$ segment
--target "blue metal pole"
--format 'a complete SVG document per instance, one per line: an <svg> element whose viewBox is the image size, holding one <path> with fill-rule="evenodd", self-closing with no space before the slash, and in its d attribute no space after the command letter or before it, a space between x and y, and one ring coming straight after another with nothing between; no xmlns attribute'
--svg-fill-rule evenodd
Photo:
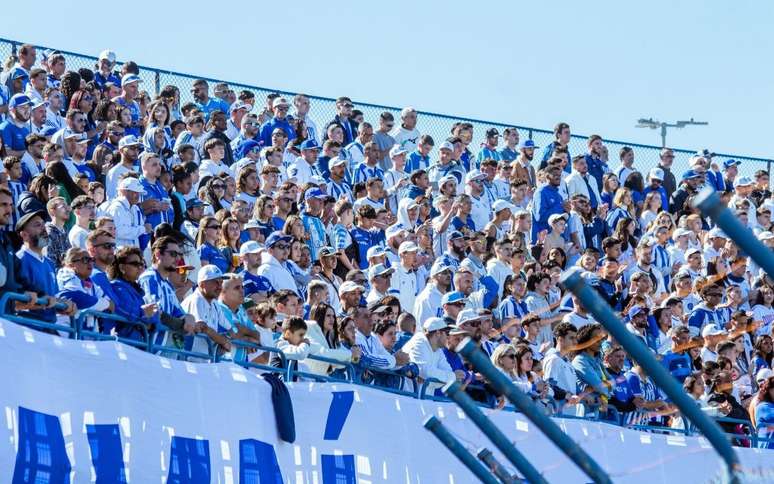
<svg viewBox="0 0 774 484"><path fill-rule="evenodd" d="M500 484L498 480L457 440L435 416L431 416L423 423L424 427L434 434L443 445L453 454L482 482L486 484Z"/></svg>
<svg viewBox="0 0 774 484"><path fill-rule="evenodd" d="M506 457L524 477L529 483L548 483L540 473L515 446L502 431L498 429L490 419L486 417L475 402L463 389L459 382L454 381L444 386L443 391L445 395L454 401L473 422Z"/></svg>
<svg viewBox="0 0 774 484"><path fill-rule="evenodd" d="M705 188L694 198L694 205L698 208L728 235L734 242L738 246L758 264L770 277L774 278L774 254L771 249L762 244L751 230L743 225L736 217L734 213L724 205L715 191L710 188Z"/></svg>
<svg viewBox="0 0 774 484"><path fill-rule="evenodd" d="M693 401L672 376L659 362L641 340L628 330L618 319L610 307L593 288L586 284L578 269L566 271L560 281L581 301L583 305L609 332L634 360L638 362L658 387L662 389L685 416L689 420L701 431L726 464L729 482L740 482L736 473L740 467L738 457L720 427L702 412L699 406Z"/></svg>
<svg viewBox="0 0 774 484"><path fill-rule="evenodd" d="M485 448L481 448L476 455L494 474L503 484L514 484L517 482L517 478L511 475L509 471L500 463L489 449ZM527 482L533 482L528 480Z"/></svg>
<svg viewBox="0 0 774 484"><path fill-rule="evenodd" d="M561 430L556 423L537 408L530 397L518 389L502 372L495 368L486 354L481 351L473 340L466 337L455 350L468 360L478 372L482 374L496 391L506 396L510 402L530 420L535 426L596 483L612 484L612 480L597 462L576 443Z"/></svg>

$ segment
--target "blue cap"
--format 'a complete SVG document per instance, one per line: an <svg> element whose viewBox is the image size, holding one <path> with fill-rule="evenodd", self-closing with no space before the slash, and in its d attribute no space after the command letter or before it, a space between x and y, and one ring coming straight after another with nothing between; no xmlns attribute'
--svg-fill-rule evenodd
<svg viewBox="0 0 774 484"><path fill-rule="evenodd" d="M682 182L689 179L698 178L702 175L700 175L693 170L686 170L688 171L684 172L681 178Z"/></svg>
<svg viewBox="0 0 774 484"><path fill-rule="evenodd" d="M536 149L540 147L536 145L535 145L534 141L530 139L526 139L522 144L521 147L522 149L529 148Z"/></svg>
<svg viewBox="0 0 774 484"><path fill-rule="evenodd" d="M636 305L629 309L629 310L627 315L629 319L633 319L636 315L643 312L647 313L648 311L645 307L638 305Z"/></svg>
<svg viewBox="0 0 774 484"><path fill-rule="evenodd" d="M280 242L289 242L294 238L279 231L273 231L266 240L264 244L266 248L271 248L276 244Z"/></svg>
<svg viewBox="0 0 774 484"><path fill-rule="evenodd" d="M261 144L257 141L252 139L248 139L243 141L239 143L235 151L237 159L245 158L248 152L255 148L260 148Z"/></svg>
<svg viewBox="0 0 774 484"><path fill-rule="evenodd" d="M189 210L196 207L200 207L206 205L203 201L197 198L193 198L186 201L186 209Z"/></svg>
<svg viewBox="0 0 774 484"><path fill-rule="evenodd" d="M29 74L23 68L19 67L16 67L12 68L8 75L9 80L14 80L22 78L24 79L29 78Z"/></svg>
<svg viewBox="0 0 774 484"><path fill-rule="evenodd" d="M311 139L306 139L308 140L303 141L300 146L300 150L320 149L320 147L315 140Z"/></svg>
<svg viewBox="0 0 774 484"><path fill-rule="evenodd" d="M460 238L467 238L467 236L465 235L460 231L455 230L450 233L447 240L451 241L452 240Z"/></svg>
<svg viewBox="0 0 774 484"><path fill-rule="evenodd" d="M34 104L33 103L30 97L24 94L19 93L11 97L8 104L9 109L13 109L21 106Z"/></svg>
<svg viewBox="0 0 774 484"><path fill-rule="evenodd" d="M55 127L49 126L44 129L40 134L47 137L51 136L59 130Z"/></svg>
<svg viewBox="0 0 774 484"><path fill-rule="evenodd" d="M465 299L465 295L459 291L452 291L454 292L449 292L443 295L441 305L456 303L461 302Z"/></svg>
<svg viewBox="0 0 774 484"><path fill-rule="evenodd" d="M251 274L249 279L245 277L244 284L244 288L246 296L259 292L263 292L270 293L276 292L273 287L270 281L266 277L262 276L255 276Z"/></svg>
<svg viewBox="0 0 774 484"><path fill-rule="evenodd" d="M126 74L122 77L121 81L121 85L124 86L130 83L139 82L143 82L142 78L135 74Z"/></svg>
<svg viewBox="0 0 774 484"><path fill-rule="evenodd" d="M733 159L729 159L725 161L724 160L723 167L724 169L728 169L732 166L737 166L741 164L741 161L740 161Z"/></svg>
<svg viewBox="0 0 774 484"><path fill-rule="evenodd" d="M304 200L308 200L312 198L327 198L328 195L323 192L318 188L314 188L307 190L304 197Z"/></svg>

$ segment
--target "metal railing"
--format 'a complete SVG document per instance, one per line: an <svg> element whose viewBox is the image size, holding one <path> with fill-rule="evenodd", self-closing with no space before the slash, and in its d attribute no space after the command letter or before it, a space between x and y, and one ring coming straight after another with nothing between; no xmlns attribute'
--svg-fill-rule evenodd
<svg viewBox="0 0 774 484"><path fill-rule="evenodd" d="M455 123L464 122L472 124L474 128L474 137L469 147L475 155L484 139L484 133L488 128L495 127L501 131L509 126L519 129L521 139L533 139L538 146L544 147L554 139L552 130L524 126L517 120L502 122L457 116L423 111L419 111L418 129L421 133L431 135L438 146L442 140L448 137ZM195 79L204 79L211 83L228 82L230 88L237 90L249 90L256 95L256 105L264 106L267 94L275 93L290 97L297 93L288 90L274 89L237 82L230 82L205 76L200 76L140 65L140 76L143 80L143 87L153 98L166 84L179 88L182 104L193 100L190 90ZM635 155L635 164L644 174L658 163L660 147L656 146L609 139L604 139L610 154L610 166L613 170L619 165L618 152L625 146L633 148ZM309 95L311 102L310 116L320 129L335 116L335 99L326 97ZM739 173L750 176L758 169L770 170L773 160L736 154L719 154L719 159L732 158L742 161ZM68 70L77 70L81 68L95 69L97 57L38 45L39 52L45 49L57 50L65 56ZM398 121L400 108L364 102L354 101L355 107L363 112L365 120L378 125L378 115L386 111L392 113ZM689 157L699 150L710 146L701 146L694 149L674 149L675 158L672 170L678 178L681 172L688 169ZM587 136L573 134L569 146L570 155L584 154L587 149ZM14 54L22 42L16 40L0 38L0 60ZM542 150L537 150L536 158L541 155ZM604 132L598 133L604 137Z"/></svg>

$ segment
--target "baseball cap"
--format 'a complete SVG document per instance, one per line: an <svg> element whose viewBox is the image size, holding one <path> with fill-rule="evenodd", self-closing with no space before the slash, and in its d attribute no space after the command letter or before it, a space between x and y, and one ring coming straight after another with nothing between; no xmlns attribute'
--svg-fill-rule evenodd
<svg viewBox="0 0 774 484"><path fill-rule="evenodd" d="M682 175L681 180L684 181L689 179L698 178L701 176L693 170L691 170L693 169L685 171Z"/></svg>
<svg viewBox="0 0 774 484"><path fill-rule="evenodd" d="M567 216L563 213L561 214L555 214L551 215L548 219L548 223L551 224L561 219L566 221Z"/></svg>
<svg viewBox="0 0 774 484"><path fill-rule="evenodd" d="M449 271L453 270L452 266L446 265L439 259L431 266L430 273L430 278L445 271L449 270Z"/></svg>
<svg viewBox="0 0 774 484"><path fill-rule="evenodd" d="M304 200L308 200L314 198L326 198L328 195L323 192L318 188L314 188L307 190L304 196Z"/></svg>
<svg viewBox="0 0 774 484"><path fill-rule="evenodd" d="M133 135L128 135L121 138L118 145L119 149L130 146L139 145L141 144L137 137Z"/></svg>
<svg viewBox="0 0 774 484"><path fill-rule="evenodd" d="M408 153L408 151L398 145L394 145L390 150L389 153L389 157L392 158L404 154Z"/></svg>
<svg viewBox="0 0 774 484"><path fill-rule="evenodd" d="M704 337L720 335L724 334L726 333L715 326L711 324L709 324L704 327L701 332L701 336Z"/></svg>
<svg viewBox="0 0 774 484"><path fill-rule="evenodd" d="M369 259L373 257L382 256L386 253L383 247L379 246L372 246L374 247L370 247L367 251L367 259Z"/></svg>
<svg viewBox="0 0 774 484"><path fill-rule="evenodd" d="M402 254L406 252L416 252L420 249L419 248L414 242L410 241L405 241L400 244L398 251L399 254Z"/></svg>
<svg viewBox="0 0 774 484"><path fill-rule="evenodd" d="M368 275L370 280L378 276L386 276L391 274L394 272L394 268L388 267L383 264L377 264L374 266L370 267Z"/></svg>
<svg viewBox="0 0 774 484"><path fill-rule="evenodd" d="M734 188L736 188L742 186L749 186L754 185L754 183L752 179L746 176L742 176L735 179L733 184Z"/></svg>
<svg viewBox="0 0 774 484"><path fill-rule="evenodd" d="M453 144L448 141L446 141L439 146L439 150L446 150L453 151L454 149Z"/></svg>
<svg viewBox="0 0 774 484"><path fill-rule="evenodd" d="M634 318L634 317L643 312L647 313L647 309L642 306L638 305L634 305L634 306L630 308L626 316L630 319Z"/></svg>
<svg viewBox="0 0 774 484"><path fill-rule="evenodd" d="M38 216L45 220L47 215L44 210L39 210L30 212L20 217L15 226L15 229L17 232L23 229L25 225L31 221L35 216Z"/></svg>
<svg viewBox="0 0 774 484"><path fill-rule="evenodd" d="M236 101L230 106L229 111L231 113L240 110L244 110L249 111L252 109L251 105L242 101Z"/></svg>
<svg viewBox="0 0 774 484"><path fill-rule="evenodd" d="M508 209L512 211L510 212L513 212L515 208L512 203L505 201L507 200L497 199L492 205L492 210L496 213L500 212L501 210Z"/></svg>
<svg viewBox="0 0 774 484"><path fill-rule="evenodd" d="M457 185L457 179L454 175L448 174L441 178L438 183L439 187L449 182L453 182Z"/></svg>
<svg viewBox="0 0 774 484"><path fill-rule="evenodd" d="M486 175L481 172L477 169L473 169L465 175L465 182L466 184L472 181L480 179L486 178Z"/></svg>
<svg viewBox="0 0 774 484"><path fill-rule="evenodd" d="M9 101L8 104L9 109L14 109L26 105L32 105L33 103L30 97L24 94L19 93L12 96Z"/></svg>
<svg viewBox="0 0 774 484"><path fill-rule="evenodd" d="M687 258L693 255L694 254L700 254L702 253L701 249L694 247L693 248L689 248L685 253L685 257Z"/></svg>
<svg viewBox="0 0 774 484"><path fill-rule="evenodd" d="M441 305L452 304L461 302L465 299L465 295L459 291L451 291L453 292L448 292L444 294L441 301Z"/></svg>
<svg viewBox="0 0 774 484"><path fill-rule="evenodd" d="M138 75L129 73L124 75L121 80L121 85L124 86L131 83L142 82L143 82L142 77L141 79Z"/></svg>
<svg viewBox="0 0 774 484"><path fill-rule="evenodd" d="M404 231L404 229L398 224L393 224L386 228L385 235L386 239L389 239L400 234L400 233Z"/></svg>
<svg viewBox="0 0 774 484"><path fill-rule="evenodd" d="M142 194L146 193L144 188L141 183L137 178L131 177L127 177L119 181L118 190L127 190L138 193Z"/></svg>
<svg viewBox="0 0 774 484"><path fill-rule="evenodd" d="M332 256L336 255L336 251L333 247L327 246L319 248L317 253L318 259L322 257Z"/></svg>
<svg viewBox="0 0 774 484"><path fill-rule="evenodd" d="M461 238L465 239L469 238L460 231L454 230L456 231L453 231L449 234L448 239L449 241Z"/></svg>
<svg viewBox="0 0 774 484"><path fill-rule="evenodd" d="M773 233L769 231L763 231L758 234L758 238L760 241L774 239L774 233Z"/></svg>
<svg viewBox="0 0 774 484"><path fill-rule="evenodd" d="M46 101L42 99L33 99L31 109L34 110L41 107L48 107L49 103Z"/></svg>
<svg viewBox="0 0 774 484"><path fill-rule="evenodd" d="M262 229L263 227L260 223L260 222L254 219L250 219L243 227L244 230L251 229Z"/></svg>
<svg viewBox="0 0 774 484"><path fill-rule="evenodd" d="M14 80L22 78L28 78L29 76L27 72L23 68L19 67L15 67L10 70L8 77L10 80Z"/></svg>
<svg viewBox="0 0 774 484"><path fill-rule="evenodd" d="M756 374L756 383L760 383L768 379L769 378L774 376L774 371L768 368L761 368Z"/></svg>
<svg viewBox="0 0 774 484"><path fill-rule="evenodd" d="M680 237L690 235L691 231L687 229L683 228L676 228L671 237L675 240Z"/></svg>
<svg viewBox="0 0 774 484"><path fill-rule="evenodd" d="M287 100L283 97L278 97L274 99L272 103L272 107L277 107L281 105L283 105L288 106L289 104Z"/></svg>
<svg viewBox="0 0 774 484"><path fill-rule="evenodd" d="M650 170L648 177L651 180L656 180L663 181L664 177L664 173L662 169L658 168L654 168Z"/></svg>
<svg viewBox="0 0 774 484"><path fill-rule="evenodd" d="M526 139L523 143L522 142L521 149L530 149L528 148L536 149L540 147L536 145L535 145L534 141L530 139Z"/></svg>
<svg viewBox="0 0 774 484"><path fill-rule="evenodd" d="M346 164L348 160L346 158L342 158L342 157L337 156L329 160L329 166L337 166L342 164Z"/></svg>
<svg viewBox="0 0 774 484"><path fill-rule="evenodd" d="M674 279L676 279L674 280L687 278L690 279L692 278L691 273L686 270L680 270L675 274Z"/></svg>
<svg viewBox="0 0 774 484"><path fill-rule="evenodd" d="M722 238L727 239L728 237L723 231L720 227L715 227L710 230L708 234L710 238Z"/></svg>
<svg viewBox="0 0 774 484"><path fill-rule="evenodd" d="M63 140L75 139L79 143L83 141L88 141L88 136L84 133L80 133L73 131L69 128L65 128L63 135Z"/></svg>
<svg viewBox="0 0 774 484"><path fill-rule="evenodd" d="M240 246L239 253L240 256L244 256L248 254L253 254L258 253L261 249L260 245L255 240L249 240L244 243Z"/></svg>
<svg viewBox="0 0 774 484"><path fill-rule="evenodd" d="M340 286L338 290L338 295L342 295L346 293L356 291L365 292L365 288L352 281L344 281Z"/></svg>
<svg viewBox="0 0 774 484"><path fill-rule="evenodd" d="M728 159L723 162L723 168L726 169L730 168L732 166L737 166L741 164L741 161L733 159Z"/></svg>
<svg viewBox="0 0 774 484"><path fill-rule="evenodd" d="M116 56L114 52L106 49L102 51L99 55L98 59L101 60L105 59L112 63L116 63Z"/></svg>
<svg viewBox="0 0 774 484"><path fill-rule="evenodd" d="M271 248L276 244L280 242L289 242L292 240L292 236L287 235L279 231L274 231L266 238L265 243L265 248Z"/></svg>
<svg viewBox="0 0 774 484"><path fill-rule="evenodd" d="M302 150L320 149L318 148L320 148L316 141L313 139L307 139L302 142L299 148Z"/></svg>
<svg viewBox="0 0 774 484"><path fill-rule="evenodd" d="M444 329L448 326L447 325L442 318L436 317L431 317L426 320L423 325L424 332L431 332Z"/></svg>
<svg viewBox="0 0 774 484"><path fill-rule="evenodd" d="M469 322L479 320L484 318L479 315L477 311L473 309L463 309L458 315L456 319L457 326Z"/></svg>
<svg viewBox="0 0 774 484"><path fill-rule="evenodd" d="M489 128L486 132L486 137L490 137L499 136L500 134L498 130L499 129L492 127L494 128Z"/></svg>
<svg viewBox="0 0 774 484"><path fill-rule="evenodd" d="M708 160L716 156L716 153L712 152L708 149L707 150L706 148L696 152L695 156L700 157L702 157L708 159Z"/></svg>
<svg viewBox="0 0 774 484"><path fill-rule="evenodd" d="M216 266L212 264L209 264L202 267L199 271L197 277L197 283L200 283L212 280L223 279L225 276L221 270Z"/></svg>
<svg viewBox="0 0 774 484"><path fill-rule="evenodd" d="M201 200L197 198L193 198L186 201L186 209L188 210L193 208L205 206L206 204Z"/></svg>
<svg viewBox="0 0 774 484"><path fill-rule="evenodd" d="M469 331L457 325L451 325L453 326L449 326L450 330L449 334L452 335L468 334L470 332Z"/></svg>

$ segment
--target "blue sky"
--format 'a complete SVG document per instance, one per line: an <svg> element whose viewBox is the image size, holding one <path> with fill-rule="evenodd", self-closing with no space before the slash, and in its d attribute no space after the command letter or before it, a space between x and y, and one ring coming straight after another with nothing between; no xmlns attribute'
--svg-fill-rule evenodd
<svg viewBox="0 0 774 484"><path fill-rule="evenodd" d="M419 109L548 129L558 121L568 121L576 133L649 144L660 144L657 131L634 128L637 118L650 116L668 122L693 117L711 125L670 131L668 142L671 146L774 158L774 138L771 134L774 76L770 60L774 47L771 31L774 7L771 2L669 1L630 2L422 1L395 0L385 3L346 1L311 2L219 1L166 2L139 0L125 4L86 1L62 8L65 2L44 0L34 7L45 14L32 16L23 1L4 4L2 36L94 55L108 47L117 52L120 60L133 59L139 64L287 90L332 97L347 95L358 101L400 106L413 105ZM131 29L118 26L118 19L136 23Z"/></svg>

